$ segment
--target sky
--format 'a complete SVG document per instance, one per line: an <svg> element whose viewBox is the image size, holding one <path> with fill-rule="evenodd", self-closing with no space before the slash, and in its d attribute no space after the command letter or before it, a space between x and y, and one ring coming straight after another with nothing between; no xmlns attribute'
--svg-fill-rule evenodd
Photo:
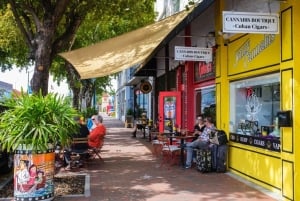
<svg viewBox="0 0 300 201"><path fill-rule="evenodd" d="M13 69L12 71L8 71L4 73L2 72L0 72L0 81L12 84L14 89L18 90L20 92L23 87L23 91L27 91L27 87L32 77L33 73L33 68L32 68L28 70L30 71L22 70L24 71L20 71L17 69ZM54 92L63 95L68 95L69 93L68 86L66 82L60 83L60 86L53 82L52 77L50 77L49 88L49 92Z"/></svg>
<svg viewBox="0 0 300 201"><path fill-rule="evenodd" d="M32 77L33 73L33 66L29 71L23 70L24 71L20 71L17 69L13 69L12 71L8 71L4 73L0 72L0 81L8 83L13 85L13 88L19 91L23 88L23 91L27 91L27 87ZM53 82L51 75L50 77L50 81L48 87L49 87L48 92L54 92L66 96L70 94L70 91L67 83L65 82L61 82L59 87L56 83ZM117 86L117 82L114 78L112 81L112 88L116 90Z"/></svg>

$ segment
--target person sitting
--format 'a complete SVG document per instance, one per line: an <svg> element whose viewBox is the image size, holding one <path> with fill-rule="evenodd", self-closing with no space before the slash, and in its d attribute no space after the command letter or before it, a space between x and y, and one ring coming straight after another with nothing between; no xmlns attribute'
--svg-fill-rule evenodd
<svg viewBox="0 0 300 201"><path fill-rule="evenodd" d="M77 143L71 145L70 149L66 149L64 152L64 160L66 165L67 165L65 169L70 169L71 156L72 152L79 153L84 153L89 147L87 143ZM79 117L74 117L74 119L79 125L79 129L78 133L75 133L71 136L74 138L83 138L88 137L89 133L89 131L86 125L82 123L82 122Z"/></svg>
<svg viewBox="0 0 300 201"><path fill-rule="evenodd" d="M203 120L203 116L199 115L196 120L196 123L194 127L194 134L195 138L194 136L193 141L195 141L204 130L205 126L205 124Z"/></svg>
<svg viewBox="0 0 300 201"><path fill-rule="evenodd" d="M187 153L186 164L185 168L191 168L193 154L193 150L194 148L207 149L209 146L210 140L209 142L210 137L210 133L215 130L216 130L216 128L212 122L212 118L210 117L206 117L204 121L205 125L205 127L203 131L195 141L191 142L186 144L186 149Z"/></svg>
<svg viewBox="0 0 300 201"><path fill-rule="evenodd" d="M93 116L92 120L95 125L95 127L90 133L88 137L88 144L90 148L99 148L103 145L104 139L105 134L106 136L106 128L103 124L103 117L100 115L93 115Z"/></svg>
<svg viewBox="0 0 300 201"><path fill-rule="evenodd" d="M87 125L89 131L91 132L91 130L95 128L96 125L95 124L93 120L91 119L95 119L97 115L92 115L92 117L90 118L88 118Z"/></svg>
<svg viewBox="0 0 300 201"><path fill-rule="evenodd" d="M132 133L132 137L135 138L137 133L137 130L141 130L143 133L145 139L145 130L147 126L148 122L148 119L146 113L143 113L142 112L141 117L138 122L138 123L135 124L134 129Z"/></svg>
<svg viewBox="0 0 300 201"><path fill-rule="evenodd" d="M78 119L76 116L75 120L78 122L79 126L79 133L75 133L73 136L73 138L84 138L88 137L89 133L90 133L88 127L84 124L82 122L79 117ZM71 150L78 151L83 151L87 149L88 149L88 144L86 143L75 143L77 144L73 144L71 148L73 149Z"/></svg>

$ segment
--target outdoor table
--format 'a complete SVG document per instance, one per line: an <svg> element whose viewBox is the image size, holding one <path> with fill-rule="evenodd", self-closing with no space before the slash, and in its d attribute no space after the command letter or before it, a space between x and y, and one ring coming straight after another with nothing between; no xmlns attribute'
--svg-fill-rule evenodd
<svg viewBox="0 0 300 201"><path fill-rule="evenodd" d="M151 142L152 141L154 136L156 136L160 134L161 133L155 130L150 130L149 133L149 142Z"/></svg>

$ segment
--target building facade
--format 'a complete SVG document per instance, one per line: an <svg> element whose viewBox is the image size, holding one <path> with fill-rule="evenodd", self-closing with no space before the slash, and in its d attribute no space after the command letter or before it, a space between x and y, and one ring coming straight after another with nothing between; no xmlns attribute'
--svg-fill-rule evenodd
<svg viewBox="0 0 300 201"><path fill-rule="evenodd" d="M213 2L195 17L180 31L162 48L154 55L156 64L154 109L158 112L160 107L159 94L163 91L179 91L183 100L181 110L182 122L177 122L182 127L192 131L195 117L206 112L210 115L215 115L216 126L228 133L229 143L228 170L233 173L277 193L284 200L300 200L299 183L299 151L297 130L300 125L297 118L299 112L298 103L299 94L297 90L299 83L300 75L298 71L299 60L297 46L299 46L299 21L300 15L294 11L299 10L300 5L299 1L261 1L257 0L251 1L220 1ZM278 33L223 33L224 20L222 15L223 11L231 12L274 13L279 15ZM177 61L170 59L175 57L174 46L203 47L210 47L214 50L212 63L200 61ZM209 37L214 33L213 40ZM203 4L209 2L204 0ZM158 117L159 120L164 117Z"/></svg>
<svg viewBox="0 0 300 201"><path fill-rule="evenodd" d="M227 131L230 141L229 146L228 169L234 173L279 194L283 200L300 200L299 183L299 150L297 130L299 126L298 120L299 106L297 101L300 97L297 91L300 77L298 65L300 61L298 57L299 35L299 21L300 15L295 11L300 9L300 2L289 1L235 1L233 5L231 1L218 1L216 8L216 14L231 10L247 12L268 13L277 13L280 17L278 34L262 33L264 34L246 33L226 34L222 33L217 36L216 41L219 46L217 50L216 87L217 122L218 127ZM221 15L216 20L216 31L222 30L223 20Z"/></svg>
<svg viewBox="0 0 300 201"><path fill-rule="evenodd" d="M300 179L299 175L300 167L300 151L298 129L300 125L298 118L300 113L298 88L300 76L299 69L300 62L299 55L300 13L300 2L293 0L270 0L266 1L256 0L249 1L245 0L234 1L230 0L206 0L197 2L195 6L166 18L158 22L107 42L113 42L133 38L138 34L143 38L136 42L136 47L127 47L133 52L145 52L129 59L140 59L141 63L120 75L118 92L116 97L118 118L124 120L127 108L134 107L134 111L146 111L148 117L165 125L165 116L176 119L175 125L188 130L193 130L196 116L201 114L213 117L217 128L224 130L228 135L229 140L228 170L233 173L277 193L284 200L300 200ZM177 47L187 50L185 59L178 59ZM234 29L239 31L226 31L227 25L225 19L231 21ZM270 32L268 27L276 24L277 32ZM264 18L248 18L250 12L252 16L264 15ZM238 16L226 18L224 12ZM206 60L204 53L212 56ZM125 56L128 49L121 51ZM272 18L275 13L278 18ZM254 28L257 32L249 31ZM192 58L196 53L197 59Z"/></svg>
<svg viewBox="0 0 300 201"><path fill-rule="evenodd" d="M11 95L13 91L13 85L5 82L0 81L0 101L4 99L5 98L9 98Z"/></svg>

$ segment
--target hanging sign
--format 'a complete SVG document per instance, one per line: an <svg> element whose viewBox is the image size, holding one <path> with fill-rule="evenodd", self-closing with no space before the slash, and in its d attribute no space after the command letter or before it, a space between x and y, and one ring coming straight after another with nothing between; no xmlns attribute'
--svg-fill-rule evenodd
<svg viewBox="0 0 300 201"><path fill-rule="evenodd" d="M212 48L207 48L193 47L179 46L175 46L175 56L174 60L183 61L212 61Z"/></svg>
<svg viewBox="0 0 300 201"><path fill-rule="evenodd" d="M241 12L223 11L223 32L226 33L251 33L272 34L278 34L279 32L279 15L275 13L259 13L245 12Z"/></svg>

